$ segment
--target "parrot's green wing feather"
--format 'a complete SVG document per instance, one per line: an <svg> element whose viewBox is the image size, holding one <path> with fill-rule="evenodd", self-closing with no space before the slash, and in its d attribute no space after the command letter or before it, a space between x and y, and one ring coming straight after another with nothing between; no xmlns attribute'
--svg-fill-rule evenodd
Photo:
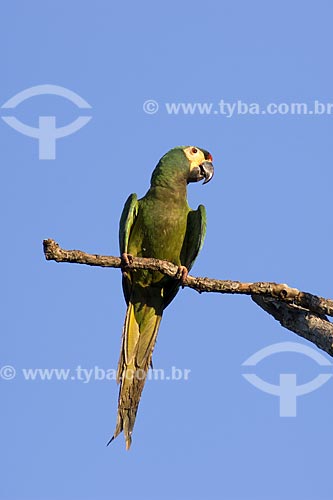
<svg viewBox="0 0 333 500"><path fill-rule="evenodd" d="M187 268L190 271L203 245L206 232L206 211L204 205L199 205L198 209L189 211L187 219L187 227L181 254L181 264ZM166 308L171 302L179 291L179 283L175 280L164 288L164 307Z"/></svg>
<svg viewBox="0 0 333 500"><path fill-rule="evenodd" d="M128 244L131 231L135 222L138 210L138 202L137 195L133 192L128 198L124 206L120 221L119 230L119 242L120 250L121 254L128 253ZM131 289L131 282L130 277L128 273L124 273L122 281L124 295L127 305L130 299Z"/></svg>
<svg viewBox="0 0 333 500"><path fill-rule="evenodd" d="M128 249L128 245L130 233L132 228L137 214L138 208L138 202L137 195L133 192L128 198L124 206L121 217L120 221L119 230L119 244L121 253L127 253Z"/></svg>
<svg viewBox="0 0 333 500"><path fill-rule="evenodd" d="M187 222L187 228L183 248L182 247L181 260L182 264L190 271L203 245L206 232L206 211L204 205L199 205L198 210L191 210L188 215Z"/></svg>
<svg viewBox="0 0 333 500"><path fill-rule="evenodd" d="M112 440L121 432L124 431L126 442L126 448L129 449L137 410L147 374L151 361L152 355L163 310L163 300L161 296L161 288L157 288L141 285L140 279L144 274L124 270L123 275L123 291L128 306L123 330L121 350L117 373L117 380L120 384L118 407L118 414L116 427ZM140 219L139 210L142 210L142 200L138 202L136 194L132 194L125 203L120 222L119 234L120 252L127 254L132 251L131 243L141 236L140 229Z"/></svg>

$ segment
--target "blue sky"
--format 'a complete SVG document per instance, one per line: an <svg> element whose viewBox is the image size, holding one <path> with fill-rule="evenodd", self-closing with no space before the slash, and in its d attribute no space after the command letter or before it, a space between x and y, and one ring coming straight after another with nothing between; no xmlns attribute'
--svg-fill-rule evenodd
<svg viewBox="0 0 333 500"><path fill-rule="evenodd" d="M108 449L105 445L115 427L118 388L114 380L27 381L23 375L23 368L63 368L75 371L76 367L111 369L117 366L125 307L118 271L44 261L41 240L51 236L65 248L76 248L95 253L117 255L118 222L124 202L130 193L145 194L156 161L170 148L180 144L194 144L212 151L216 177L206 186L190 185L188 198L192 207L204 203L209 217L205 245L193 269L193 275L248 281L265 280L281 282L324 296L332 297L330 261L332 242L331 199L332 174L332 115L274 115L168 114L164 103L214 103L215 111L220 100L258 104L304 102L311 107L314 101L333 102L331 53L333 5L327 0L317 2L211 1L170 1L164 5L150 1L117 4L106 1L11 2L2 5L2 69L0 105L24 89L48 83L74 91L91 105L91 110L79 110L73 103L58 96L42 95L26 100L14 110L0 109L0 116L10 115L37 128L39 116L55 116L58 128L85 114L93 117L78 133L56 140L56 160L38 160L38 141L15 131L0 119L2 179L1 189L3 285L0 367L11 365L17 371L14 379L1 379L1 500L211 499L236 500L325 500L330 498L331 459L332 380L313 393L297 399L297 417L279 417L279 399L254 388L243 377L242 363L258 350L279 342L307 343L281 327L246 297L203 295L184 289L164 314L154 355L154 366L170 373L171 366L191 370L188 380L148 381L141 400L130 453L125 451L122 435ZM312 359L288 352L263 360L255 373L277 385L280 373L297 373L297 381L304 384L323 371ZM143 103L152 98L160 107L155 114L144 113Z"/></svg>

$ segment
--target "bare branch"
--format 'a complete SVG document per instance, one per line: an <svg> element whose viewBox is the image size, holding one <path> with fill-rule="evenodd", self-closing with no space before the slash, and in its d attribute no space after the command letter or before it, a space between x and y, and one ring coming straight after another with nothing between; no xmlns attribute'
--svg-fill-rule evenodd
<svg viewBox="0 0 333 500"><path fill-rule="evenodd" d="M333 356L333 324L326 319L325 316L320 316L313 314L307 310L296 306L287 304L268 297L253 295L252 300L279 321L281 325L315 344L321 349Z"/></svg>
<svg viewBox="0 0 333 500"><path fill-rule="evenodd" d="M279 284L272 282L266 282L244 283L237 281L195 277L189 275L182 283L183 287L188 287L200 292L210 292L226 294L240 294L251 295L256 304L274 317L283 326L309 340L328 353L333 356L333 326L324 315L333 316L333 300L324 298L292 288L285 284ZM84 264L92 266L120 268L124 266L120 257L106 256L85 253L79 250L64 250L52 239L43 240L45 259L54 261ZM170 262L151 258L143 258L133 257L126 269L134 271L140 269L147 269L160 272L175 279L180 279L179 267Z"/></svg>
<svg viewBox="0 0 333 500"><path fill-rule="evenodd" d="M194 277L189 275L182 284L199 292L210 292L230 294L261 295L281 300L307 309L317 314L322 314L333 316L333 300L322 298L306 292L302 292L285 284L279 284L272 282L266 282L244 283L236 281ZM58 262L64 262L84 264L93 266L122 268L121 257L103 256L95 254L90 254L77 250L63 250L53 239L48 239L43 241L45 256L47 260L54 260ZM166 261L150 258L138 258L134 257L128 268L132 270L141 269L148 269L153 271L157 271L174 278L178 277L179 270L178 266Z"/></svg>

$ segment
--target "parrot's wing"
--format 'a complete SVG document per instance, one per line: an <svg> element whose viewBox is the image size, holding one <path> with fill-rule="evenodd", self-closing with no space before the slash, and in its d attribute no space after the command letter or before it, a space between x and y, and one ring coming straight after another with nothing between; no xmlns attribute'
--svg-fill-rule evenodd
<svg viewBox="0 0 333 500"><path fill-rule="evenodd" d="M191 269L202 247L206 232L206 211L204 205L199 205L198 210L191 210L188 214L186 232L181 253L181 265L185 266L189 272ZM177 294L179 289L179 282L174 280L164 288L164 308L166 308Z"/></svg>
<svg viewBox="0 0 333 500"><path fill-rule="evenodd" d="M137 195L134 193L129 196L124 206L120 221L119 230L119 245L121 254L128 253L128 245L130 234L137 216L138 210L138 202ZM131 283L129 273L124 273L122 282L125 299L128 305L131 292Z"/></svg>
<svg viewBox="0 0 333 500"><path fill-rule="evenodd" d="M187 222L187 228L183 246L181 254L181 263L190 271L203 245L206 232L206 211L204 205L199 205L197 210L191 210L188 215Z"/></svg>
<svg viewBox="0 0 333 500"><path fill-rule="evenodd" d="M137 195L133 192L128 198L124 206L121 217L120 221L119 230L119 245L121 254L123 253L127 253L130 233L137 215L138 207L138 202Z"/></svg>

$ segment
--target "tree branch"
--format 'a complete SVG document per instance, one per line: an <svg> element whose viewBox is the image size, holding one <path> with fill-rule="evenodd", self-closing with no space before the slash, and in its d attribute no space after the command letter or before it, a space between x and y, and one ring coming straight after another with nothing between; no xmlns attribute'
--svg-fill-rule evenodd
<svg viewBox="0 0 333 500"><path fill-rule="evenodd" d="M256 304L270 314L286 328L298 334L314 343L333 357L333 326L324 315L333 316L333 300L324 298L292 288L285 284L269 282L244 283L237 281L195 277L189 275L181 284L185 287L192 288L200 293L207 292L251 295ZM52 239L43 240L45 259L60 262L78 263L92 266L121 268L123 265L120 257L106 256L85 253L79 250L64 250ZM126 269L134 271L140 269L147 269L160 272L175 279L180 279L178 266L166 261L150 258L142 258L134 257Z"/></svg>
<svg viewBox="0 0 333 500"><path fill-rule="evenodd" d="M288 304L269 297L253 295L252 300L258 305L275 318L282 326L317 345L321 349L333 356L333 324L328 321L326 317L314 314L309 311L298 306Z"/></svg>

